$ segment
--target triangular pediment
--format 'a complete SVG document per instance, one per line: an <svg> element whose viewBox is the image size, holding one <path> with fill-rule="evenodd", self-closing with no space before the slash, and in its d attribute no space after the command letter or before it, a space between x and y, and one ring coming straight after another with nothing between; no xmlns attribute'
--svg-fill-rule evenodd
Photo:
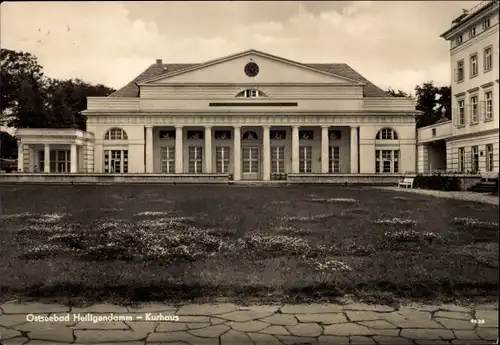
<svg viewBox="0 0 500 345"><path fill-rule="evenodd" d="M363 85L364 83L342 76L331 73L299 63L254 50L244 52L214 60L191 67L170 72L167 70L164 74L148 79L138 84L145 85L195 83L193 84L218 83L245 84L288 83L336 84L357 85ZM255 65L259 68L246 68L249 64Z"/></svg>

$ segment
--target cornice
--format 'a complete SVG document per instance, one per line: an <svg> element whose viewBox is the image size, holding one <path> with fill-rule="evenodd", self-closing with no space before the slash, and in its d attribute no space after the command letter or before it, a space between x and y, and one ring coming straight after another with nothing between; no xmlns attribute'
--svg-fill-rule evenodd
<svg viewBox="0 0 500 345"><path fill-rule="evenodd" d="M447 40L448 40L455 35L460 32L466 30L473 25L477 25L481 20L490 15L496 11L498 11L498 2L491 2L493 3L473 14L468 18L462 22L452 27L439 36Z"/></svg>
<svg viewBox="0 0 500 345"><path fill-rule="evenodd" d="M421 111L415 110L358 110L344 111L346 110L320 111L303 110L285 111L281 112L276 110L266 110L252 111L232 109L224 110L217 109L217 110L153 110L87 110L86 115L97 116L117 115L128 116L158 116L181 115L196 115L200 116L209 115L220 115L233 116L242 115L249 116L272 115L281 116L285 115L289 116L302 115L332 115L336 116L351 115L369 115L383 115L390 114L413 115L421 113Z"/></svg>
<svg viewBox="0 0 500 345"><path fill-rule="evenodd" d="M393 114L383 114L359 116L353 115L336 116L321 114L292 114L280 115L274 114L271 116L262 114L253 116L249 116L242 114L232 114L228 115L220 114L214 115L206 114L202 116L196 115L183 115L173 114L167 115L163 112L162 116L157 116L149 114L140 116L120 115L115 114L89 118L88 125L101 125L108 126L117 124L124 125L151 126L198 126L202 127L206 126L219 127L239 125L282 126L300 125L307 126L323 126L328 125L347 126L359 124L370 124L374 125L382 123L386 123L411 125L415 125L415 119L413 115L409 115L405 116Z"/></svg>

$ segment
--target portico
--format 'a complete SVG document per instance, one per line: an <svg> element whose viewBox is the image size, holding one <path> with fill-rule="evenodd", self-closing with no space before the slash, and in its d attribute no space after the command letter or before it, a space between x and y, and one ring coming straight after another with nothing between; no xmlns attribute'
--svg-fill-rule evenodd
<svg viewBox="0 0 500 345"><path fill-rule="evenodd" d="M358 173L359 156L358 126L269 126L240 125L234 126L146 126L145 165L145 173L208 173L231 174L234 180L272 180L279 174L296 173Z"/></svg>
<svg viewBox="0 0 500 345"><path fill-rule="evenodd" d="M18 129L16 135L18 139L18 172L25 172L64 173L91 172L93 168L92 150L93 146L92 142L93 136L89 133L73 129Z"/></svg>

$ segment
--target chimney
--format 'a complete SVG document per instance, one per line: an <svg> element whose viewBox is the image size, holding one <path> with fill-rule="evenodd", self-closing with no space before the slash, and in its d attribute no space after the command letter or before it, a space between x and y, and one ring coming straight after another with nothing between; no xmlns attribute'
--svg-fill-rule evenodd
<svg viewBox="0 0 500 345"><path fill-rule="evenodd" d="M157 59L156 62L158 64L162 64L162 59Z"/></svg>

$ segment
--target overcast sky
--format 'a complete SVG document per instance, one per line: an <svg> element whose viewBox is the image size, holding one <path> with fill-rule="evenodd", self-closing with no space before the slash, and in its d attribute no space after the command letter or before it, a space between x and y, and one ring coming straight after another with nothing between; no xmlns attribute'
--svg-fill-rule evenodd
<svg viewBox="0 0 500 345"><path fill-rule="evenodd" d="M431 80L440 85L450 84L449 45L440 35L449 28L452 20L465 9L476 5L479 1L377 1L363 2L357 1L233 2L156 2L139 1L133 2L4 2L1 6L1 47L36 54L47 76L58 78L79 78L95 83L101 83L116 88L122 87L159 58L166 63L198 63L251 49L255 49L304 63L347 63L372 82L385 89L389 87L413 92L415 85Z"/></svg>

